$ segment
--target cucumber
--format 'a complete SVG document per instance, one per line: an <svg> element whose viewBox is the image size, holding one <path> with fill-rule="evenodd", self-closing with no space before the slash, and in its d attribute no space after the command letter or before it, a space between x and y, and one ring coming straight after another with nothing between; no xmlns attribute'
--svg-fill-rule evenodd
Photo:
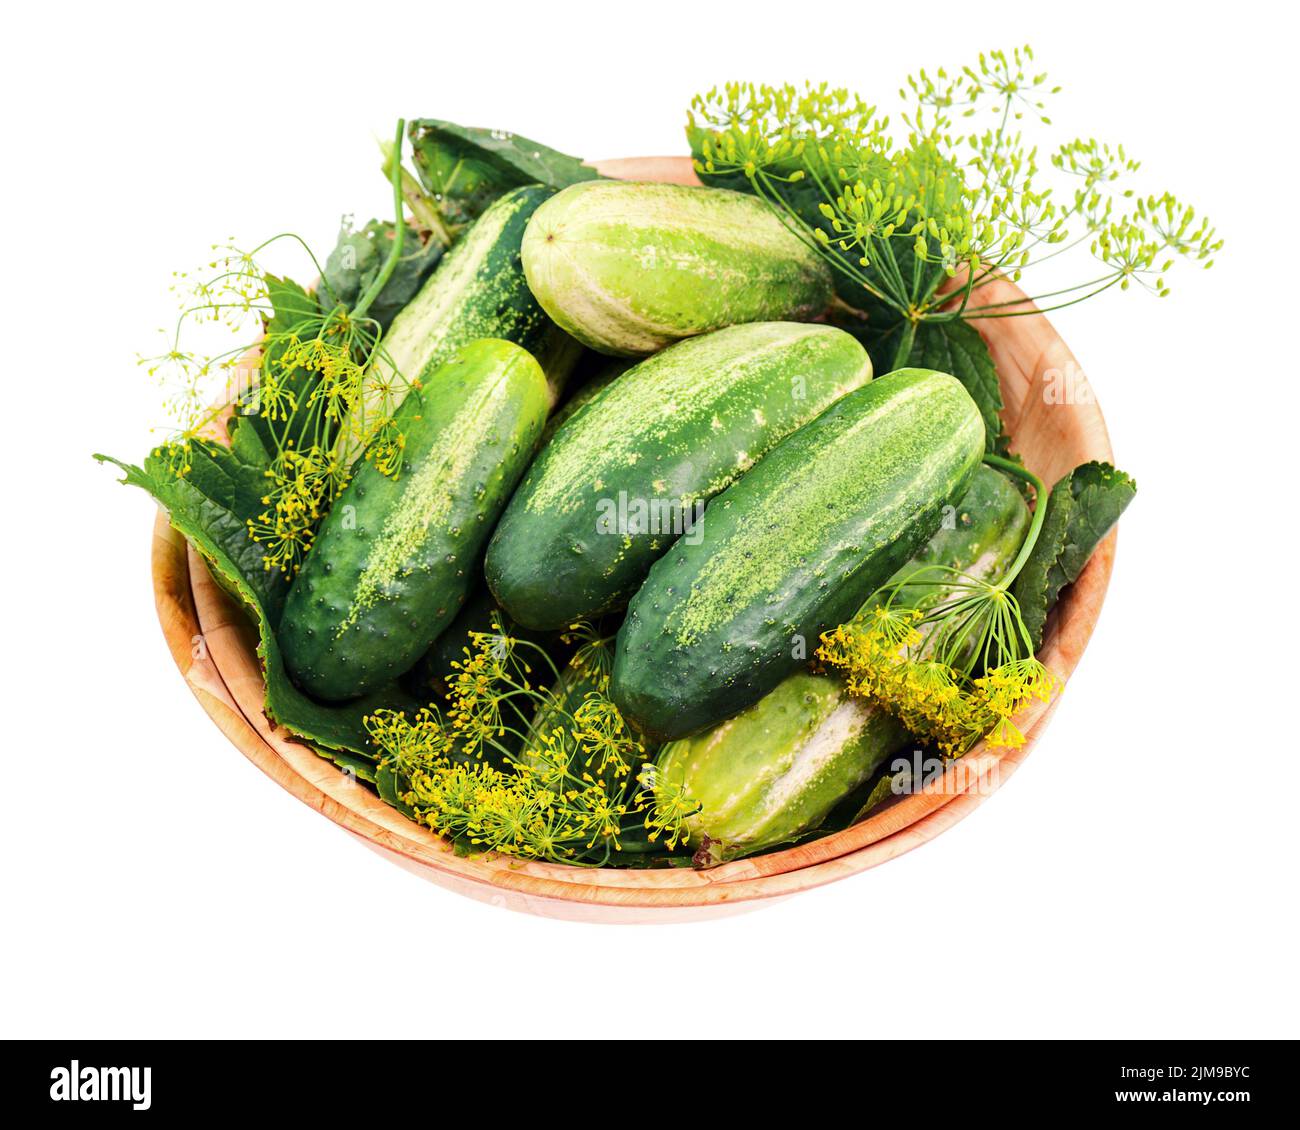
<svg viewBox="0 0 1300 1130"><path fill-rule="evenodd" d="M867 700L850 695L840 677L803 672L792 675L754 705L700 735L664 745L657 760L657 779L699 802L701 811L687 820L687 842L699 848L698 862L714 864L787 842L820 826L840 801L866 782L886 759L907 745L909 736L897 720ZM938 563L991 582L1000 578L1014 560L1030 523L1029 511L1018 489L1001 472L981 465L956 512L952 528L942 528L895 577L898 581L915 571ZM950 600L956 589L920 585L900 589L898 603L923 609Z"/></svg>
<svg viewBox="0 0 1300 1130"><path fill-rule="evenodd" d="M399 371L409 380L424 381L435 368L469 341L487 337L510 341L531 352L554 382L557 367L568 371L580 355L575 342L556 328L533 297L522 271L521 244L530 218L553 193L548 187L533 185L512 190L493 203L450 251L427 282L394 321L382 344Z"/></svg>
<svg viewBox="0 0 1300 1130"><path fill-rule="evenodd" d="M513 342L531 353L547 375L552 406L582 352L580 345L550 320L531 294L522 270L521 244L529 218L554 191L538 184L514 189L494 202L445 256L415 296L393 320L381 343L386 355L377 359L353 414L360 420L349 428L349 433L362 438L371 434L365 423L378 411L386 390L395 386L395 371L408 382L426 383L437 368L463 346L476 339L491 338ZM344 454L348 464L362 453L359 444Z"/></svg>
<svg viewBox="0 0 1300 1130"><path fill-rule="evenodd" d="M401 679L403 688L421 701L445 698L449 683L454 674L452 663L464 659L464 649L470 645L469 632L487 632L492 630L492 614L498 608L490 593L481 586L478 591L469 593L455 616L433 642L429 649L408 669Z"/></svg>
<svg viewBox="0 0 1300 1130"><path fill-rule="evenodd" d="M824 325L769 321L732 327L675 344L632 368L570 418L538 456L507 509L489 547L485 564L489 585L504 609L519 623L536 628L555 628L623 606L677 535L695 539L704 502L730 485L770 448L847 393L871 380L871 364L865 349L847 333Z"/></svg>
<svg viewBox="0 0 1300 1130"><path fill-rule="evenodd" d="M862 699L849 696L841 679L804 671L789 676L755 704L697 736L664 744L656 764L656 781L682 791L702 807L685 822L688 843L698 848L696 861L709 866L784 843L820 825L837 803L864 782L888 756L906 744L907 733L896 719Z"/></svg>
<svg viewBox="0 0 1300 1130"><path fill-rule="evenodd" d="M959 571L975 578L992 582L1003 576L1023 541L1030 521L1030 512L1016 483L1005 474L986 464L981 464L972 476L968 488L958 504L945 512L940 529L925 545L891 580L900 581L924 568L940 566ZM949 587L927 585L902 586L895 601L903 606L926 609L949 599ZM865 615L876 606L869 601L856 616Z"/></svg>
<svg viewBox="0 0 1300 1130"><path fill-rule="evenodd" d="M842 622L925 543L941 524L944 506L959 502L984 451L984 428L977 406L955 377L927 370L904 368L848 394L774 448L753 469L711 501L700 525L701 538L679 539L654 566L630 604L617 644L610 694L626 718L643 733L663 741L679 738L717 723L757 701L803 663L822 632Z"/></svg>
<svg viewBox="0 0 1300 1130"><path fill-rule="evenodd" d="M291 675L306 692L329 701L352 698L398 677L415 663L457 613L466 596L483 546L497 517L531 457L545 421L548 398L545 376L537 362L521 347L505 341L488 339L469 343L432 373L426 389L410 392L396 415L405 440L403 468L395 481L363 461L322 524L314 546L289 591L278 638Z"/></svg>
<svg viewBox="0 0 1300 1130"><path fill-rule="evenodd" d="M531 291L556 323L592 349L614 355L645 356L676 340L737 323L771 320L809 320L824 312L833 292L829 270L819 255L788 230L774 212L756 198L727 190L609 180L570 185L536 210L523 239L523 264Z"/></svg>

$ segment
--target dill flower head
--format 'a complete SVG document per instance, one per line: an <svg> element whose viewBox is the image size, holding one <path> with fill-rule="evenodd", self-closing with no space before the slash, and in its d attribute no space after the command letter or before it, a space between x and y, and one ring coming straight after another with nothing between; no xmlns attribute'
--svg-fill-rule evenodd
<svg viewBox="0 0 1300 1130"><path fill-rule="evenodd" d="M287 447L274 456L264 475L269 481L262 503L269 508L247 523L250 537L264 546L263 566L266 570L278 569L288 575L296 574L314 541L316 527L336 493L341 470L331 452L315 447L304 450Z"/></svg>
<svg viewBox="0 0 1300 1130"><path fill-rule="evenodd" d="M897 717L915 737L931 744L947 757L958 758L983 738L992 746L1019 747L1026 739L1013 720L1032 700L1049 701L1061 684L1034 656L1032 640L1010 586L1029 558L1046 517L1046 493L1040 479L1013 461L991 454L985 461L1025 479L1033 488L1038 503L1015 557L996 582L943 565L925 565L881 586L852 621L823 634L815 658L844 677L850 693L872 698Z"/></svg>
<svg viewBox="0 0 1300 1130"><path fill-rule="evenodd" d="M1135 283L1159 296L1168 294L1164 274L1179 257L1209 266L1222 243L1209 223L1170 194L1138 196L1130 182L1140 166L1123 149L1080 138L1059 144L1044 166L1030 131L1052 126L1047 100L1059 91L1036 66L1031 48L986 51L967 67L914 73L902 84L897 125L849 91L811 83L801 88L736 82L695 97L688 112L687 133L700 175L752 191L780 212L789 228L822 254L850 289L840 295L854 305L878 304L909 322L952 320L954 303L961 318L1004 317L1067 306L1116 285L1125 290ZM1101 277L1083 262L1078 284L1040 295L1048 301L982 305L971 301L973 288L996 273L1017 282L1026 268L1084 245L1107 270ZM943 282L962 276L966 286L956 294Z"/></svg>
<svg viewBox="0 0 1300 1130"><path fill-rule="evenodd" d="M1014 599L1002 586L966 586L967 594L924 613L916 609L894 607L888 597L870 613L824 634L815 657L844 676L851 693L873 698L896 716L913 735L934 745L945 757L959 757L982 738L992 746L1019 747L1026 740L1012 719L1033 700L1048 701L1061 684L1034 656L1020 653L1029 646Z"/></svg>
<svg viewBox="0 0 1300 1130"><path fill-rule="evenodd" d="M180 296L181 311L160 355L139 360L166 390L173 435L160 449L167 467L180 477L192 469L191 445L203 438L220 439L218 428L232 403L245 415L260 417L259 437L269 449L267 511L248 524L251 538L265 547L264 566L292 574L311 547L316 525L345 485L356 455L375 440L372 462L384 474L397 478L401 471L404 440L394 415L411 387L381 344L381 324L366 313L395 271L406 231L401 206L400 161L389 172L395 207L395 238L380 273L350 308L331 301L324 307L311 292L266 270L261 255L276 242L289 241L305 251L318 278L323 273L319 263L299 236L286 233L246 251L232 243L212 246L213 256L202 271L176 273L172 289ZM188 342L193 332L216 326L241 338L239 345L197 348ZM395 146L400 147L405 123L398 122Z"/></svg>
<svg viewBox="0 0 1300 1130"><path fill-rule="evenodd" d="M612 702L601 692L593 692L588 694L572 714L573 726L571 734L585 760L586 772L600 779L626 777L645 748L631 735L621 714Z"/></svg>
<svg viewBox="0 0 1300 1130"><path fill-rule="evenodd" d="M249 338L236 348L209 354L192 353L180 346L181 333L191 321L205 319L210 308L225 309L220 283L198 283L193 290L204 302L185 309L175 331L173 347L160 357L148 359L149 373L169 387L168 410L175 423L175 436L160 447L174 473L182 477L191 468L191 445L204 436L217 437L230 404L235 401L241 416L259 417L269 444L267 511L248 523L251 539L265 547L264 566L292 575L310 549L317 524L349 481L350 451L362 423L356 411L368 386L366 376L375 358L384 356L375 327L341 310L322 311L308 294L263 272L257 287L247 281L258 269L252 254L241 257L239 310L255 319ZM369 457L382 473L396 478L401 472L405 439L393 416L408 386L393 376L383 396L371 398L364 421L366 440L376 443Z"/></svg>
<svg viewBox="0 0 1300 1130"><path fill-rule="evenodd" d="M521 858L589 865L604 863L621 848L623 831L640 815L644 802L630 774L648 753L633 735L598 681L574 701L567 692L575 671L550 690L534 687L526 651L537 646L518 638L495 617L491 632L473 632L450 681L445 712L430 706L413 717L382 710L366 720L382 765L396 774L399 798L420 821L466 852L490 851ZM577 657L582 675L599 672L608 643L584 625L578 628L587 640ZM533 714L545 719L534 725Z"/></svg>
<svg viewBox="0 0 1300 1130"><path fill-rule="evenodd" d="M646 763L639 772L638 781L642 788L639 800L642 809L645 813L644 826L651 842L661 841L665 848L672 849L688 839L687 821L701 811L701 804L688 795L684 783L668 781L653 763Z"/></svg>

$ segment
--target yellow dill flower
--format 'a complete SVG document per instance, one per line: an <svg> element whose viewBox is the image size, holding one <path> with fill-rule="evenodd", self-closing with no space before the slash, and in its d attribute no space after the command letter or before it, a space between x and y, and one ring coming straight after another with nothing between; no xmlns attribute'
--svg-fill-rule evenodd
<svg viewBox="0 0 1300 1130"><path fill-rule="evenodd" d="M530 667L520 652L535 647L506 631L497 619L491 632L473 632L451 678L445 715L430 706L412 718L388 710L366 718L367 731L380 752L380 764L396 774L398 797L421 822L466 851L493 851L520 858L600 865L621 847L620 836L632 816L641 812L630 770L647 757L645 747L631 735L613 703L600 691L589 691L575 708L553 691L533 689L529 680ZM546 708L546 727L525 729L525 709ZM598 663L594 638L586 662ZM513 753L512 741L523 741L522 749Z"/></svg>
<svg viewBox="0 0 1300 1130"><path fill-rule="evenodd" d="M872 609L869 618L870 626L868 634L871 641L886 651L895 651L901 648L913 648L921 642L921 634L915 626L921 619L921 613L916 609L882 605Z"/></svg>
<svg viewBox="0 0 1300 1130"><path fill-rule="evenodd" d="M620 713L612 702L599 692L590 692L572 715L574 725L571 732L580 749L586 756L585 765L601 777L611 774L615 777L626 777L631 769L634 756L643 750L639 742L630 735Z"/></svg>
<svg viewBox="0 0 1300 1130"><path fill-rule="evenodd" d="M1013 720L1033 699L1048 702L1061 684L1032 654L1032 641L1010 587L1028 560L1046 515L1046 493L1042 481L1014 461L988 454L984 462L1028 481L1037 499L1030 525L1013 562L996 583L942 565L927 565L881 587L854 620L823 635L815 657L844 676L850 693L873 698L896 716L913 735L936 746L946 757L959 757L983 737L992 746L1019 747L1026 739Z"/></svg>
<svg viewBox="0 0 1300 1130"><path fill-rule="evenodd" d="M392 420L382 422L376 435L366 444L365 457L383 476L394 479L398 478L403 464L406 439Z"/></svg>
<svg viewBox="0 0 1300 1130"><path fill-rule="evenodd" d="M1033 697L1047 702L1060 684L1033 656L1008 659L976 679L955 662L962 653L1004 655L1020 638L1012 633L999 634L992 645L981 641L972 646L965 635L952 631L953 620L944 620L945 615L964 617L955 622L964 633L966 623L980 623L979 614L984 606L994 611L988 619L996 628L1013 598L999 592L985 605L971 609L971 596L952 603L931 619L914 610L873 610L872 614L824 634L815 657L844 676L851 694L873 698L898 718L915 737L934 744L946 757L959 757L983 737L993 746L1020 747L1026 739L1011 720ZM935 647L955 639L955 644L941 659L934 656Z"/></svg>
<svg viewBox="0 0 1300 1130"><path fill-rule="evenodd" d="M650 841L655 842L662 837L664 847L670 849L685 841L688 834L685 822L700 812L702 805L687 794L684 784L667 782L654 764L648 763L642 767L637 779L643 790L638 797L638 804L645 813L644 824Z"/></svg>
<svg viewBox="0 0 1300 1130"><path fill-rule="evenodd" d="M287 574L295 574L314 541L316 525L328 506L337 482L339 469L331 453L318 448L303 450L287 448L275 456L265 473L269 485L262 501L269 509L247 523L250 537L265 547L263 562L266 569L279 569Z"/></svg>

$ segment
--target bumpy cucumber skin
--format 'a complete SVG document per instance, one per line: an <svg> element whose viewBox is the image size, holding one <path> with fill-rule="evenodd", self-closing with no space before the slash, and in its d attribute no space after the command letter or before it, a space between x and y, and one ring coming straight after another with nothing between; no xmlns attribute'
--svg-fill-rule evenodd
<svg viewBox="0 0 1300 1130"><path fill-rule="evenodd" d="M539 362L547 378L552 406L583 351L580 344L561 329L545 314L529 289L522 267L521 246L528 221L554 191L538 184L514 189L492 203L450 250L411 301L397 314L383 339L384 354L377 358L354 413L364 422L379 414L387 392L399 381L427 383L436 369L466 344L477 339L500 339L522 346ZM343 455L345 462L351 463L363 454L360 441ZM350 429L358 436L368 434L364 424Z"/></svg>
<svg viewBox="0 0 1300 1130"><path fill-rule="evenodd" d="M489 532L533 453L545 420L548 398L545 375L528 352L509 342L488 339L469 343L433 373L426 390L410 393L398 411L397 421L406 438L405 463L396 481L363 462L321 525L315 545L289 591L278 639L290 672L306 692L331 702L363 694L406 672L424 653L463 604Z"/></svg>
<svg viewBox="0 0 1300 1130"><path fill-rule="evenodd" d="M707 847L708 862L721 862L780 844L818 827L840 801L865 782L887 758L906 746L909 736L898 721L873 703L849 694L842 678L803 671L790 676L754 705L699 735L664 745L656 762L661 781L681 788L702 807L687 823L688 843ZM954 514L951 528L943 528L892 578L898 580L937 563L992 582L1004 575L1017 553L1030 523L1029 511L1017 489L1000 472L981 465ZM952 598L954 589L916 585L899 591L899 603L926 608Z"/></svg>
<svg viewBox="0 0 1300 1130"><path fill-rule="evenodd" d="M494 619L515 638L541 648L555 665L564 666L574 648L562 638L553 633L534 632L514 624L497 603L483 583L476 583L454 618L443 630L426 653L411 667L402 679L403 688L422 701L443 698L455 672L452 663L464 661L466 649L472 647L471 633L493 633ZM539 669L546 669L545 661L534 657Z"/></svg>
<svg viewBox="0 0 1300 1130"><path fill-rule="evenodd" d="M580 344L562 330L544 313L529 289L522 268L521 245L528 220L554 191L537 184L512 190L494 202L457 242L410 302L397 314L383 339L384 354L377 358L354 411L362 422L350 430L360 437L369 433L363 423L379 415L388 390L403 381L425 383L445 360L471 341L490 338L512 342L527 350L540 364L548 379L550 404L554 404L583 351ZM361 440L343 455L348 464L361 457Z"/></svg>
<svg viewBox="0 0 1300 1130"><path fill-rule="evenodd" d="M610 180L586 182L568 187L540 207L528 225L523 244L523 264L532 292L555 322L592 349L617 356L645 356L677 340L733 324L755 321L813 319L826 309L833 291L830 271L819 255L790 232L770 209L754 197L725 190Z"/></svg>
<svg viewBox="0 0 1300 1130"><path fill-rule="evenodd" d="M780 440L871 379L871 359L854 337L832 327L804 323L772 322L735 326L678 343L628 370L569 419L534 461L498 526L486 556L487 580L498 600L516 621L529 627L553 629L621 607L636 590L651 565L683 531L695 537L693 522L706 501L726 488ZM641 533L634 526L636 504L661 507ZM629 521L608 521L622 500Z"/></svg>
<svg viewBox="0 0 1300 1130"><path fill-rule="evenodd" d="M631 602L618 640L610 695L626 718L645 735L665 741L680 738L717 723L757 701L803 663L822 632L848 619L865 599L909 559L940 526L944 506L960 500L984 452L984 428L976 405L955 377L927 370L903 369L872 382L845 397L771 450L753 469L708 504L695 545L681 538L655 565Z"/></svg>

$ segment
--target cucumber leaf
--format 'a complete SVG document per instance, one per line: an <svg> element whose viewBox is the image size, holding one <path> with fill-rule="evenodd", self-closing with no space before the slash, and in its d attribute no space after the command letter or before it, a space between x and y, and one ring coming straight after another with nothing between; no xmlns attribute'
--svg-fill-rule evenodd
<svg viewBox="0 0 1300 1130"><path fill-rule="evenodd" d="M395 225L390 222L372 220L361 228L353 231L350 218L345 218L335 247L326 260L318 290L318 299L323 306L341 305L350 310L378 276L392 247ZM395 316L415 295L441 258L444 250L439 241L431 240L427 246L410 227L404 227L402 253L392 274L367 311L386 331Z"/></svg>
<svg viewBox="0 0 1300 1130"><path fill-rule="evenodd" d="M115 465L124 472L123 483L143 489L168 511L172 524L207 561L215 563L222 578L247 604L254 604L264 617L278 616L288 587L282 575L264 568L264 549L250 538L246 523L251 514L243 508L247 500L237 482L241 473L236 460L218 446L196 441L192 446L192 468L185 476L177 476L159 452L150 453L141 468L97 453L95 459Z"/></svg>
<svg viewBox="0 0 1300 1130"><path fill-rule="evenodd" d="M375 768L374 781L378 795L386 803L400 812L409 819L418 822L417 813L402 799L402 795L409 790L410 786L408 781L389 765L381 764Z"/></svg>
<svg viewBox="0 0 1300 1130"><path fill-rule="evenodd" d="M494 200L511 189L532 183L559 189L581 181L598 179L598 174L580 160L523 137L501 131L461 126L437 119L412 120L408 128L417 176L446 223L453 228L461 228L475 220Z"/></svg>
<svg viewBox="0 0 1300 1130"><path fill-rule="evenodd" d="M1077 579L1093 552L1135 496L1136 484L1128 475L1107 463L1091 462L1078 467L1054 486L1045 503L1047 509L1038 541L1012 589L1036 649L1041 643L1045 620L1063 588Z"/></svg>
<svg viewBox="0 0 1300 1130"><path fill-rule="evenodd" d="M300 285L292 280L267 274L265 280L272 312L267 324L267 332L276 334L291 332L294 326L304 319L319 314L320 308L317 300Z"/></svg>
<svg viewBox="0 0 1300 1130"><path fill-rule="evenodd" d="M288 585L280 572L264 569L262 547L250 538L241 508L249 501L238 485L247 468L238 456L218 445L194 444L192 471L178 478L158 452L148 456L142 468L98 454L97 460L114 464L125 473L122 482L143 489L167 510L170 522L198 551L222 587L239 601L252 618L259 637L258 651L267 683L266 717L304 740L342 767L369 781L374 781L374 752L363 724L364 716L381 707L413 711L418 704L395 686L381 690L362 700L342 705L323 705L302 694L290 680L272 628L282 609Z"/></svg>
<svg viewBox="0 0 1300 1130"><path fill-rule="evenodd" d="M232 416L228 426L230 441L230 453L243 464L260 472L264 472L272 463L272 454L254 426L251 425L249 416Z"/></svg>

